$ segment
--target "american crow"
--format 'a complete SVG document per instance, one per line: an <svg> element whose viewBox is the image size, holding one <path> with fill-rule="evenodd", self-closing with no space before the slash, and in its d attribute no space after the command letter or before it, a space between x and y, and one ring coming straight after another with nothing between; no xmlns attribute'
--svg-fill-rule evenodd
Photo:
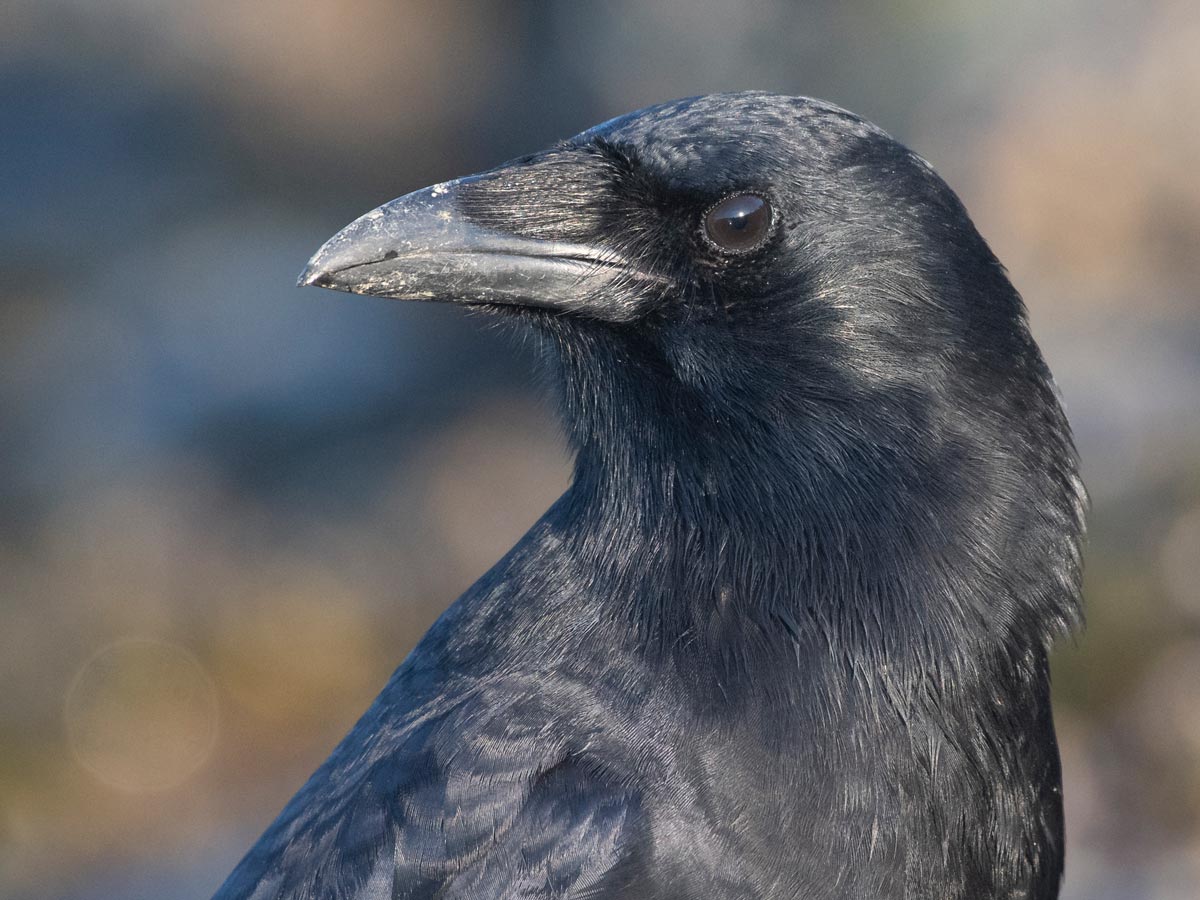
<svg viewBox="0 0 1200 900"><path fill-rule="evenodd" d="M923 160L855 114L809 99L743 92L670 102L615 119L537 155L396 199L350 224L316 252L301 283L402 299L449 300L512 319L546 337L575 463L574 483L528 534L437 621L355 727L232 873L216 897L260 900L577 898L583 900L1054 898L1064 862L1060 770L1049 702L1048 645L1077 622L1084 498L1068 428L1018 295L956 197Z"/></svg>

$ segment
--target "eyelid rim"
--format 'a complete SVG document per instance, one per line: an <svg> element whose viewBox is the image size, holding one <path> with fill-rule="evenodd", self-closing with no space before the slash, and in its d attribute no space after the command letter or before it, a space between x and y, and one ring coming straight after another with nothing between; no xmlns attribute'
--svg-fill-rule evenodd
<svg viewBox="0 0 1200 900"><path fill-rule="evenodd" d="M739 190L727 193L706 207L700 218L700 231L703 241L712 249L723 256L730 257L741 257L758 251L769 242L774 233L777 222L774 203L766 192L755 190ZM768 214L768 222L762 238L756 243L743 249L734 249L723 247L710 237L707 226L708 217L716 208L731 199L745 196L753 196L763 201Z"/></svg>

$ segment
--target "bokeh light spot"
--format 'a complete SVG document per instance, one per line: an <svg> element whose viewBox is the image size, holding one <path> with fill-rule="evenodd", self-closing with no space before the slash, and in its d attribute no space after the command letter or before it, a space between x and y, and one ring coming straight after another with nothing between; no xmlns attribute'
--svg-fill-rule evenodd
<svg viewBox="0 0 1200 900"><path fill-rule="evenodd" d="M211 754L216 739L218 703L214 683L194 655L183 647L157 639L126 638L102 648L87 661L73 679L65 702L65 725L70 746L80 764L98 780L114 788L134 792L164 790L180 785L196 772Z"/></svg>

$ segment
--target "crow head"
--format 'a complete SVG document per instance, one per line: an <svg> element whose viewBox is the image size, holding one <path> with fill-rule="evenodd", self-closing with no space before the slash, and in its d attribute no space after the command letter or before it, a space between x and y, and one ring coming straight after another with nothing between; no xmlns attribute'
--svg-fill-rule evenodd
<svg viewBox="0 0 1200 900"><path fill-rule="evenodd" d="M944 592L957 583L979 596L954 604L956 618L985 617L1005 630L1023 623L1046 636L1074 620L1082 498L1070 437L1047 370L1029 333L1022 302L954 194L924 161L869 123L843 110L809 99L749 93L701 97L652 107L605 123L542 153L396 199L356 220L317 251L301 283L395 298L454 301L512 317L549 336L577 461L577 481L615 502L628 497L631 518L666 517L716 554L749 559L753 548L773 547L771 569L781 579L860 596L891 594L886 610L921 602L898 594Z"/></svg>

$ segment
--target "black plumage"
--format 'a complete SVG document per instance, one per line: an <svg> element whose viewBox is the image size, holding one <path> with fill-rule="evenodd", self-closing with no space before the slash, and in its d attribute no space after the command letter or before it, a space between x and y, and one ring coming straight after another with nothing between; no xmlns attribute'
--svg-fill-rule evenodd
<svg viewBox="0 0 1200 900"><path fill-rule="evenodd" d="M814 100L747 92L677 101L616 119L538 155L396 200L347 227L316 254L302 282L399 298L458 300L544 335L576 464L573 485L516 546L440 617L350 734L282 812L217 893L217 898L590 898L906 898L1054 898L1064 861L1060 774L1049 700L1048 645L1078 621L1079 556L1084 500L1068 428L1018 295L955 196L923 160L857 116Z"/></svg>

